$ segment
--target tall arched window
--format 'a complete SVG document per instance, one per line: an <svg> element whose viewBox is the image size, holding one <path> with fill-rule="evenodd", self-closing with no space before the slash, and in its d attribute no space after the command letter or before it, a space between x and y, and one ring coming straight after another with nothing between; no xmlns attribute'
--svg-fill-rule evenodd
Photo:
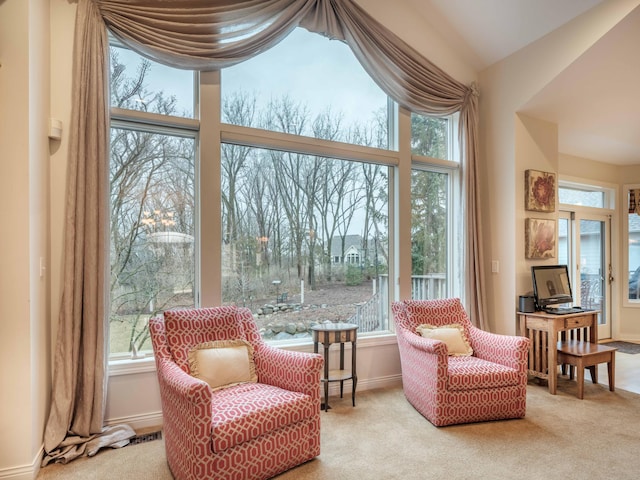
<svg viewBox="0 0 640 480"><path fill-rule="evenodd" d="M112 44L111 261L111 354L117 356L150 350L145 320L164 309L212 303L234 304L252 308L266 338L279 342L309 341L308 326L326 320L359 323L361 335L390 330L388 308L396 284L393 274L398 255L412 255L413 274L439 283L436 291L415 289L413 296L439 296L459 290L453 259L451 190L458 169L451 118L431 118L400 110L369 78L346 45L298 28L277 46L256 57L216 74L198 74L160 66ZM395 172L405 152L412 158L415 173L411 185L397 185L398 189L411 189L414 200L411 212L394 212ZM393 252L395 226L402 215L412 216L412 252ZM400 115L410 115L411 132L401 132Z"/></svg>

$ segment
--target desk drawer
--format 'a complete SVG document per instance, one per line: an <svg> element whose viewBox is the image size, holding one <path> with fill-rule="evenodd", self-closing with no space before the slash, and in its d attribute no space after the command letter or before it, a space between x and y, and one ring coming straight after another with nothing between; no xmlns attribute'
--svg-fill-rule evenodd
<svg viewBox="0 0 640 480"><path fill-rule="evenodd" d="M592 315L583 315L567 318L564 321L564 329L571 329L584 327L588 327L592 325Z"/></svg>

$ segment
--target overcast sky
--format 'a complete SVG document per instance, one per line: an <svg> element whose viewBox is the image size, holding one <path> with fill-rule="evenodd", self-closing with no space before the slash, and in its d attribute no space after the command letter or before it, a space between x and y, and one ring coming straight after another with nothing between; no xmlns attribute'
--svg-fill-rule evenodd
<svg viewBox="0 0 640 480"><path fill-rule="evenodd" d="M246 62L224 70L222 74L223 95L241 89L247 91L259 90L265 105L271 96L278 97L288 94L294 99L307 104L313 115L319 113L330 105L333 112L343 112L348 123L356 120L365 121L371 118L373 112L386 105L386 96L366 73L346 44L298 28L274 48Z"/></svg>
<svg viewBox="0 0 640 480"><path fill-rule="evenodd" d="M223 95L240 90L257 93L261 107L266 105L272 96L278 98L287 93L293 100L307 104L313 116L330 106L334 113L343 112L347 124L357 121L367 122L376 110L386 106L386 96L361 67L346 44L298 28L274 48L241 64L225 69L222 74ZM193 113L192 73L154 63L146 79L150 92L163 90L168 94L175 94L178 100L178 110ZM134 75L140 60L137 54L119 48L119 60L126 65L130 77Z"/></svg>

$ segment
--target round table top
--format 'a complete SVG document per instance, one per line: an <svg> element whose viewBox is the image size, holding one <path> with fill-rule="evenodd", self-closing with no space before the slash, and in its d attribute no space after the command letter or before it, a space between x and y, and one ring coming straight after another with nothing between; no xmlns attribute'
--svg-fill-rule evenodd
<svg viewBox="0 0 640 480"><path fill-rule="evenodd" d="M353 330L359 328L359 326L355 324L345 323L324 323L322 324L318 324L311 327L312 330L319 331L332 331Z"/></svg>

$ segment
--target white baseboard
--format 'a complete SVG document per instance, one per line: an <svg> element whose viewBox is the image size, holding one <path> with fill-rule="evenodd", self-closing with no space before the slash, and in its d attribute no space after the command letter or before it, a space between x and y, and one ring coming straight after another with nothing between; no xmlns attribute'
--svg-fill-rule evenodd
<svg viewBox="0 0 640 480"><path fill-rule="evenodd" d="M135 430L140 430L155 427L162 428L163 422L163 418L161 410L156 412L152 412L139 415L135 415L124 417L105 419L105 425L127 424Z"/></svg>
<svg viewBox="0 0 640 480"><path fill-rule="evenodd" d="M364 391L382 388L396 387L402 385L402 376L399 374L383 377L379 377L362 380L358 380L356 388L356 394L360 391ZM329 391L330 395L339 394L339 382L333 382L330 384ZM351 380L345 380L345 391L350 391L351 387Z"/></svg>
<svg viewBox="0 0 640 480"><path fill-rule="evenodd" d="M35 479L40 469L41 464L44 452L44 447L42 446L30 465L25 465L0 469L0 480L31 480Z"/></svg>

